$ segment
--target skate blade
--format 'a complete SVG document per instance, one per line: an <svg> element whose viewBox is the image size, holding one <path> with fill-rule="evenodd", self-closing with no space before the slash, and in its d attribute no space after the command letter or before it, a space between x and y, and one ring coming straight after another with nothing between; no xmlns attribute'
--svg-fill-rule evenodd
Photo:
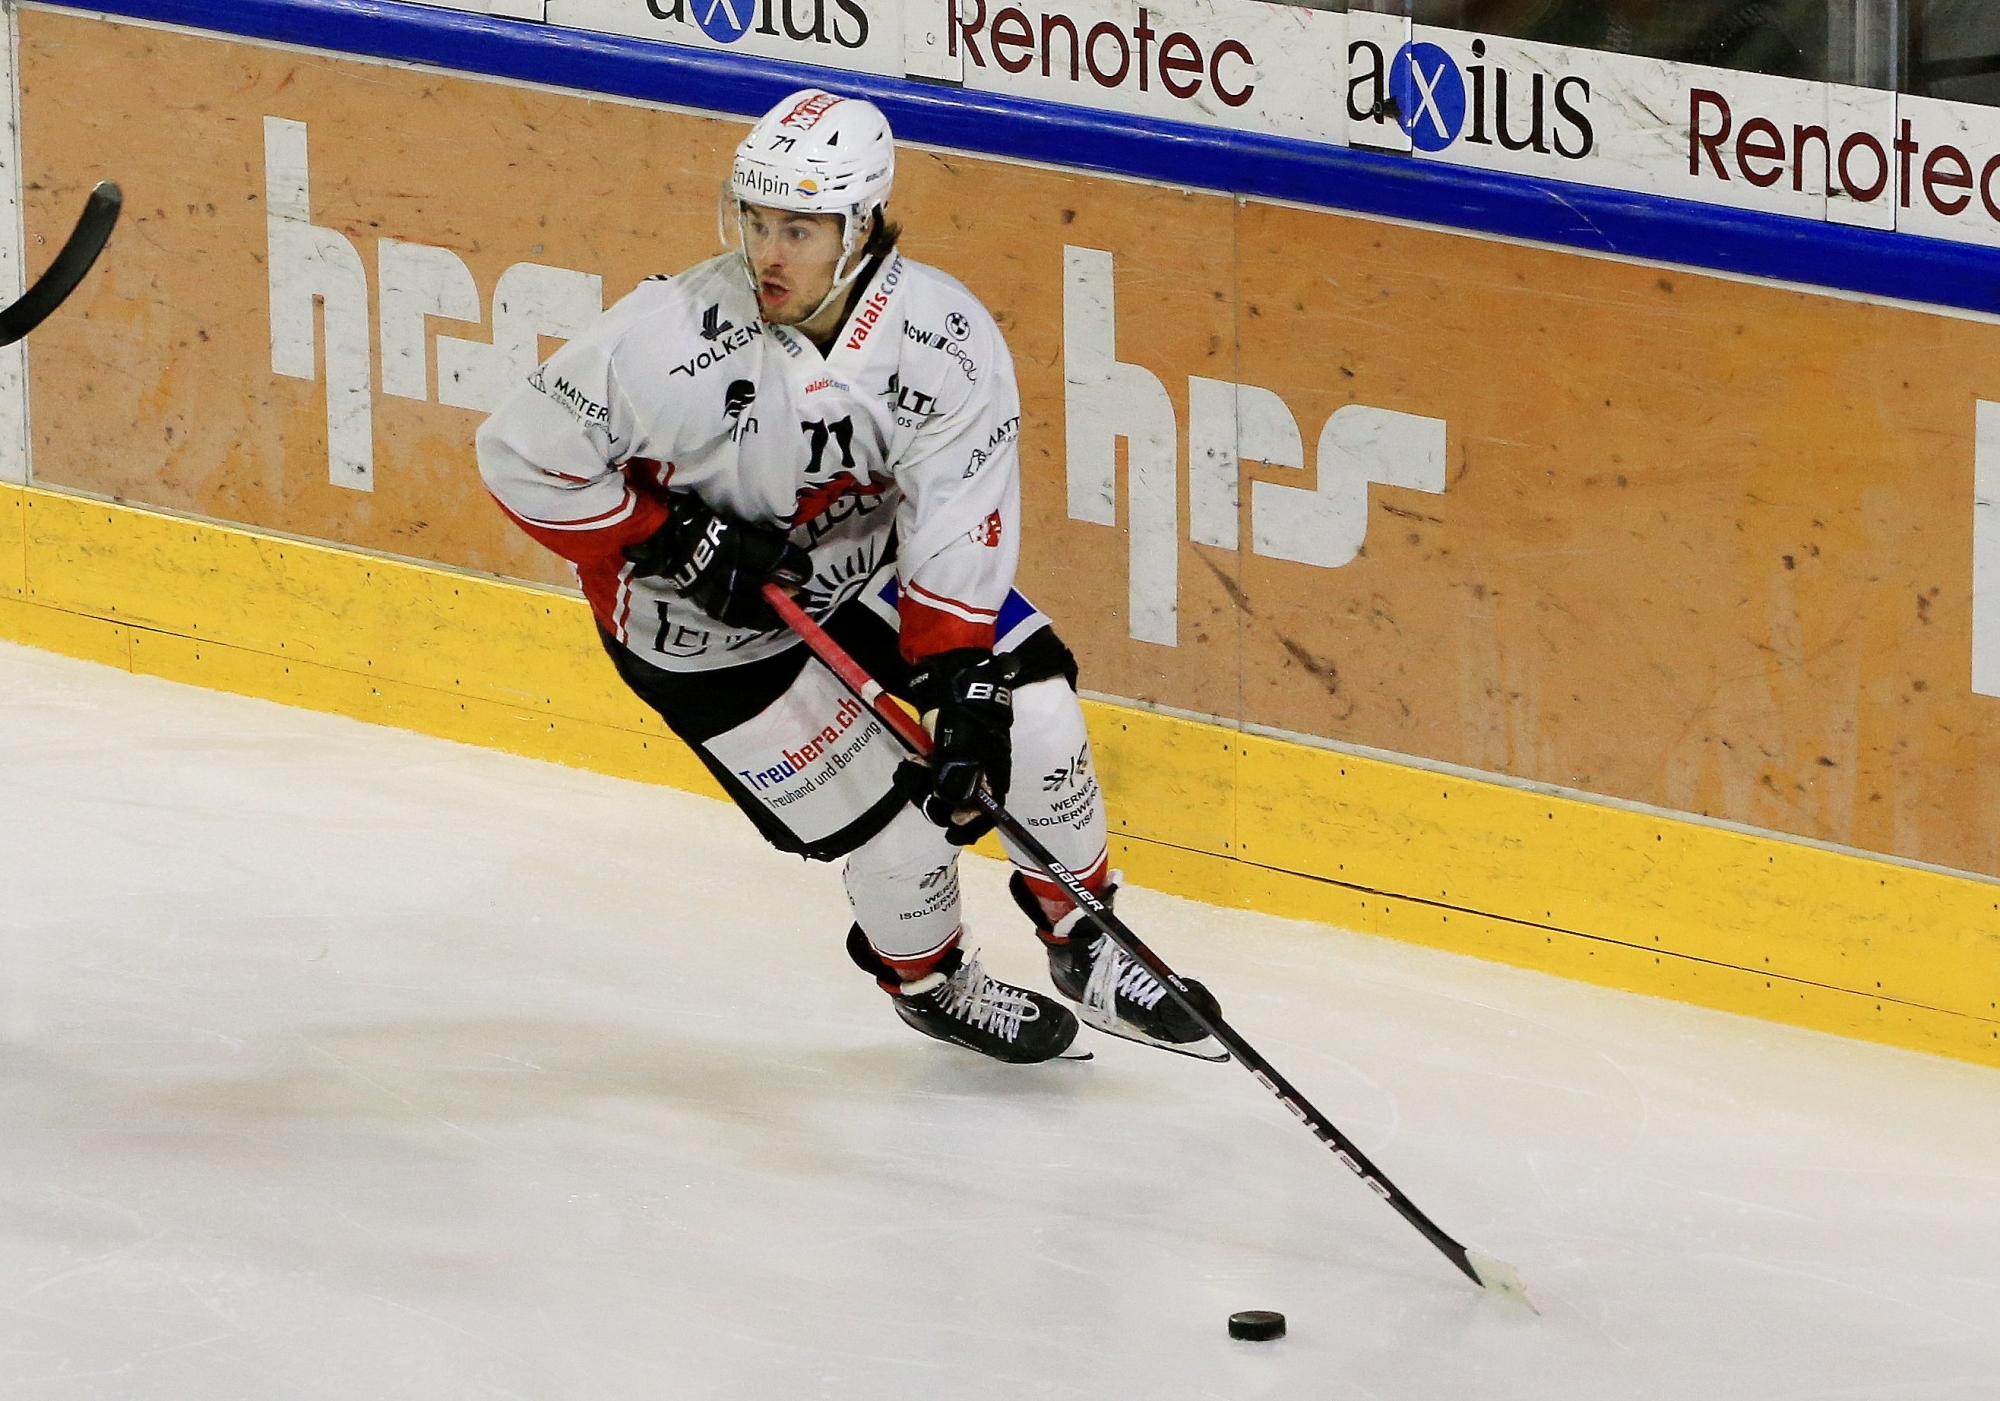
<svg viewBox="0 0 2000 1401"><path fill-rule="evenodd" d="M1102 1033L1209 1063L1228 1063L1232 1057L1210 1037L1199 1042L1187 1043L1170 1042L1148 1036L1116 1018L1080 1004L1075 1010L1079 1020Z"/></svg>

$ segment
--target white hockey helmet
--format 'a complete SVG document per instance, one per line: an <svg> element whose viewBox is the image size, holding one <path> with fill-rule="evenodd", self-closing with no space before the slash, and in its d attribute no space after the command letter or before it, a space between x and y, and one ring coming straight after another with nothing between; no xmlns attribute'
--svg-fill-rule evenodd
<svg viewBox="0 0 2000 1401"><path fill-rule="evenodd" d="M743 249L740 220L744 206L753 205L799 212L834 214L842 218L842 255L823 308L858 276L871 221L887 204L894 178L895 154L892 130L880 109L864 99L844 98L817 88L793 92L766 113L736 149L731 174L723 193L721 231L724 243Z"/></svg>

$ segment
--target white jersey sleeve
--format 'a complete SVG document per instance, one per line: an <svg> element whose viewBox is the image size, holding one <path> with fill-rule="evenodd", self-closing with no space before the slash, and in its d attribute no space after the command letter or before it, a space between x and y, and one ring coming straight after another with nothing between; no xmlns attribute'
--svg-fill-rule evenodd
<svg viewBox="0 0 2000 1401"><path fill-rule="evenodd" d="M822 618L862 591L895 551L902 650L912 660L960 647L989 647L1018 562L1020 405L1011 359L998 326L969 290L939 271L892 254L866 279L850 317L825 352L791 328L763 324L739 259L726 254L671 279L644 282L540 367L481 428L477 439L482 477L502 506L529 535L572 562L598 620L615 640L655 667L689 672L749 663L797 644L790 632L723 627L656 576L635 576L623 552L662 528L674 493L690 493L733 519L786 533L814 562L799 601Z"/></svg>
<svg viewBox="0 0 2000 1401"><path fill-rule="evenodd" d="M914 287L906 308L900 379L905 384L934 386L934 404L893 468L901 497L898 520L902 652L911 660L959 647L991 647L998 611L1014 581L1019 552L1019 398L1010 355L998 326L973 296L956 281L927 268L926 284Z"/></svg>
<svg viewBox="0 0 2000 1401"><path fill-rule="evenodd" d="M540 366L478 431L476 442L482 480L503 509L528 534L572 563L599 620L616 633L622 629L625 600L621 584L630 572L622 550L653 535L668 518L664 462L670 455L641 422L641 410L621 384L620 366L628 368L645 338L628 335L668 306L665 284L646 284Z"/></svg>

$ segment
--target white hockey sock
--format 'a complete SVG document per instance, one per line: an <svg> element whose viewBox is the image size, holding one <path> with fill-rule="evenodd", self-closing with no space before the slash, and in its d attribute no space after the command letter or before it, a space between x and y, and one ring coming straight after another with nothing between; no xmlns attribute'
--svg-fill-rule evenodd
<svg viewBox="0 0 2000 1401"><path fill-rule="evenodd" d="M1088 885L1102 879L1107 860L1107 824L1101 792L1095 776L1088 734L1078 698L1063 679L1056 678L1017 689L1014 694L1013 767L1007 806L1051 853ZM1037 896L1060 891L1002 834L1002 844Z"/></svg>
<svg viewBox="0 0 2000 1401"><path fill-rule="evenodd" d="M847 857L843 877L854 918L877 953L893 963L920 963L947 948L960 927L960 897L957 866L958 850L949 844L942 829L932 824L916 809L905 806L882 832Z"/></svg>

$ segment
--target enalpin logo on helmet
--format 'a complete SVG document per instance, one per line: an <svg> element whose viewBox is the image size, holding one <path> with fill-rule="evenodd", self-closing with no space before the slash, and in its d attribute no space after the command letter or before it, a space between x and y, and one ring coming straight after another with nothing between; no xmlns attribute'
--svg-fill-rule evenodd
<svg viewBox="0 0 2000 1401"><path fill-rule="evenodd" d="M767 196L791 194L791 183L758 166L743 164L738 167L735 177L739 188L749 193Z"/></svg>
<svg viewBox="0 0 2000 1401"><path fill-rule="evenodd" d="M827 0L646 0L647 11L657 19L694 24L713 42L732 45L752 30L762 36L833 45L850 50L862 48L870 37L869 15L858 0L832 0L840 13L829 16Z"/></svg>

